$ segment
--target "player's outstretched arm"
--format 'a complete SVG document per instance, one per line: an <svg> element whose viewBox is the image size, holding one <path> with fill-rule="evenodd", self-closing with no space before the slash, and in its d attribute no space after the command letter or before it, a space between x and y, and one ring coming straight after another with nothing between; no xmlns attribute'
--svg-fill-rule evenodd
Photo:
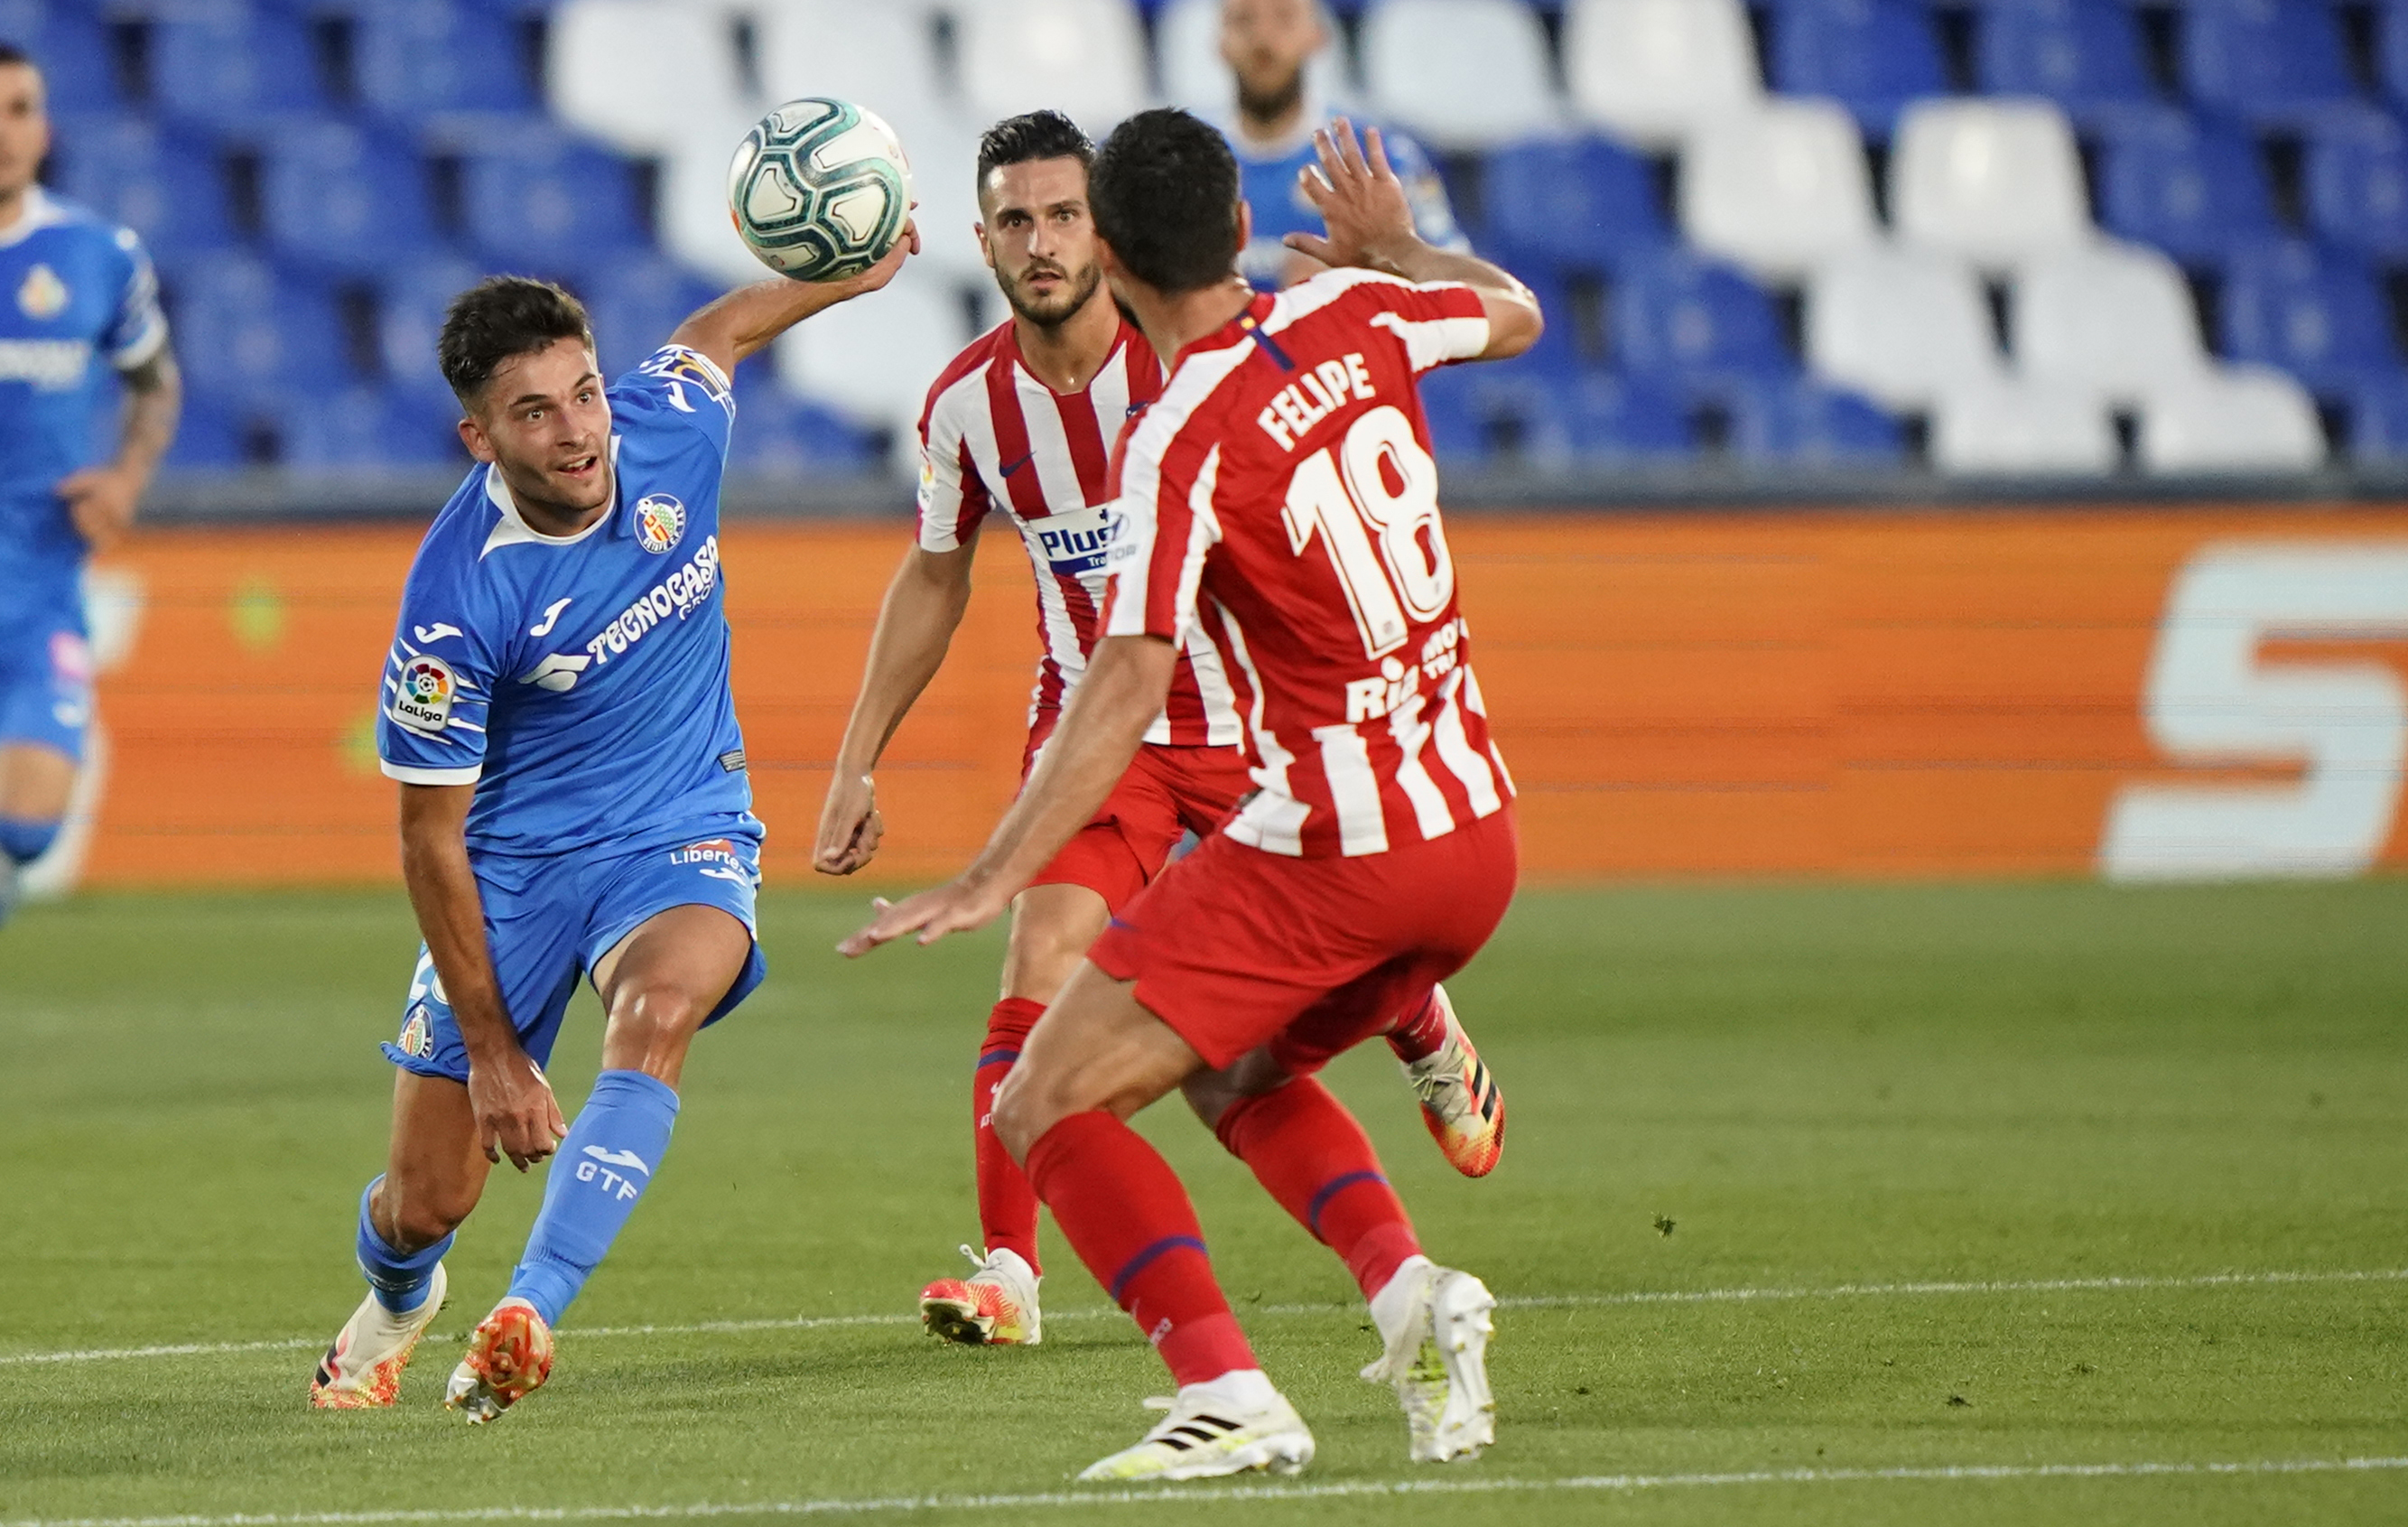
<svg viewBox="0 0 2408 1527"><path fill-rule="evenodd" d="M475 785L401 785L401 833L405 879L420 927L470 1058L469 1092L481 1146L490 1161L506 1155L521 1172L552 1155L568 1129L542 1073L522 1047L500 996L484 929L480 897L466 847L464 829Z"/></svg>
<svg viewBox="0 0 2408 1527"><path fill-rule="evenodd" d="M1099 643L1031 778L973 864L953 882L891 905L880 900L873 921L839 944L839 952L855 958L891 940L913 933L925 944L953 931L976 929L995 919L1097 811L1130 764L1167 697L1178 653L1169 641L1150 636L1108 636Z"/></svg>
<svg viewBox="0 0 2408 1527"><path fill-rule="evenodd" d="M174 439L181 409L183 382L173 353L164 346L148 360L121 373L124 393L117 453L110 462L76 472L61 481L56 491L66 503L77 530L94 551L106 551L129 533L141 495Z"/></svg>
<svg viewBox="0 0 2408 1527"><path fill-rule="evenodd" d="M813 868L825 874L848 875L872 860L883 834L871 776L884 747L941 665L969 599L975 539L948 552L930 552L916 545L907 552L888 589L872 637L862 684L838 756L814 848Z"/></svg>
<svg viewBox="0 0 2408 1527"><path fill-rule="evenodd" d="M920 241L915 223L907 223L900 241L880 263L856 276L838 281L810 282L779 277L731 291L688 317L672 335L669 341L700 352L731 377L737 364L763 349L789 328L828 307L881 289L891 281L909 256L919 252Z"/></svg>
<svg viewBox="0 0 2408 1527"><path fill-rule="evenodd" d="M1490 326L1490 341L1480 359L1502 359L1522 353L1538 341L1544 318L1534 294L1509 272L1472 254L1439 249L1419 237L1406 189L1390 166L1377 127L1369 130L1367 149L1346 119L1340 118L1313 135L1320 167L1299 171L1299 188L1324 216L1327 237L1290 233L1284 243L1330 266L1372 268L1416 281L1453 281L1473 288L1481 297Z"/></svg>

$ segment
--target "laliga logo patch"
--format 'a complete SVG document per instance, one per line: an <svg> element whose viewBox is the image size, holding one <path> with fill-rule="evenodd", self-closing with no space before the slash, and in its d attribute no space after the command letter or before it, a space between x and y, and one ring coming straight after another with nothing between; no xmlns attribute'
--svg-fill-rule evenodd
<svg viewBox="0 0 2408 1527"><path fill-rule="evenodd" d="M636 506L636 527L639 541L646 552L657 555L666 554L678 544L685 528L686 510L680 500L670 495L655 494L645 497Z"/></svg>
<svg viewBox="0 0 2408 1527"><path fill-rule="evenodd" d="M421 1003L409 1011L397 1041L397 1047L409 1056L422 1059L432 1055L434 1044L427 1007Z"/></svg>
<svg viewBox="0 0 2408 1527"><path fill-rule="evenodd" d="M404 664L389 713L397 724L421 732L441 732L448 725L449 715L458 691L458 680L449 666L439 658L423 655Z"/></svg>
<svg viewBox="0 0 2408 1527"><path fill-rule="evenodd" d="M22 312L37 321L47 321L59 315L67 306L70 295L67 287L47 265L37 264L31 268L18 291L17 301Z"/></svg>

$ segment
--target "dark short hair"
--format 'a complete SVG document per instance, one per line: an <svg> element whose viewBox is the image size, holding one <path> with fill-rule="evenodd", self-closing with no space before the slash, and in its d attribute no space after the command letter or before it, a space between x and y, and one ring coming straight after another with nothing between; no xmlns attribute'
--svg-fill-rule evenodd
<svg viewBox="0 0 2408 1527"><path fill-rule="evenodd" d="M982 194L990 173L997 168L1017 164L1056 158L1075 158L1083 168L1093 166L1096 148L1084 131L1063 113L1046 108L1008 118L994 124L980 138L977 162L977 187Z"/></svg>
<svg viewBox="0 0 2408 1527"><path fill-rule="evenodd" d="M18 65L39 67L22 47L11 42L0 41L0 66Z"/></svg>
<svg viewBox="0 0 2408 1527"><path fill-rule="evenodd" d="M506 360L541 350L566 338L594 344L587 310L574 295L553 283L524 277L496 275L455 296L447 312L437 343L439 368L463 405L473 405L495 371Z"/></svg>
<svg viewBox="0 0 2408 1527"><path fill-rule="evenodd" d="M1239 167L1220 132L1185 110L1167 108L1145 110L1124 121L1111 134L1091 166L1089 195L1097 231L1126 272L1168 295L1209 287L1232 274L1239 250Z"/></svg>

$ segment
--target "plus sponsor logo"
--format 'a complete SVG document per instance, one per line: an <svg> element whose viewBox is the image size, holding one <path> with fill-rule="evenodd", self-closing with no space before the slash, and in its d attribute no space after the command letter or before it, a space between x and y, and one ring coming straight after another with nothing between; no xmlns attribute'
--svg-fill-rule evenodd
<svg viewBox="0 0 2408 1527"><path fill-rule="evenodd" d="M1053 570L1058 575L1074 577L1103 572L1120 523L1111 504L1030 522L1030 528Z"/></svg>
<svg viewBox="0 0 2408 1527"><path fill-rule="evenodd" d="M707 537L693 558L632 603L584 647L595 667L606 666L612 658L624 655L651 631L672 620L681 621L705 604L715 587L719 569L719 547L715 536Z"/></svg>
<svg viewBox="0 0 2408 1527"><path fill-rule="evenodd" d="M625 1174L639 1172L648 1182L652 1167L633 1151L614 1151L599 1145L590 1145L582 1148L581 1157L575 1166L576 1178L580 1182L595 1183L606 1194L624 1202L631 1202L639 1196L643 1184Z"/></svg>

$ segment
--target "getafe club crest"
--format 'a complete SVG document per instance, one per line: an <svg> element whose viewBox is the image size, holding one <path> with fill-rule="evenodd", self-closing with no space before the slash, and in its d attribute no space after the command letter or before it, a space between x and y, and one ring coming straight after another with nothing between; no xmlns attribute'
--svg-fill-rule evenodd
<svg viewBox="0 0 2408 1527"><path fill-rule="evenodd" d="M397 1047L408 1055L423 1059L432 1054L434 1047L427 1008L423 1002L410 1008L397 1042Z"/></svg>
<svg viewBox="0 0 2408 1527"><path fill-rule="evenodd" d="M68 304L70 294L63 281L46 264L36 264L27 274L17 294L18 306L27 317L39 321L45 321L57 317Z"/></svg>
<svg viewBox="0 0 2408 1527"><path fill-rule="evenodd" d="M446 662L430 655L410 658L402 668L389 713L397 724L423 733L439 733L448 726L449 715L458 690L458 680Z"/></svg>
<svg viewBox="0 0 2408 1527"><path fill-rule="evenodd" d="M639 542L648 553L658 555L666 553L676 546L681 538L686 522L686 507L676 497L664 494L653 494L643 498L635 506L636 527Z"/></svg>

